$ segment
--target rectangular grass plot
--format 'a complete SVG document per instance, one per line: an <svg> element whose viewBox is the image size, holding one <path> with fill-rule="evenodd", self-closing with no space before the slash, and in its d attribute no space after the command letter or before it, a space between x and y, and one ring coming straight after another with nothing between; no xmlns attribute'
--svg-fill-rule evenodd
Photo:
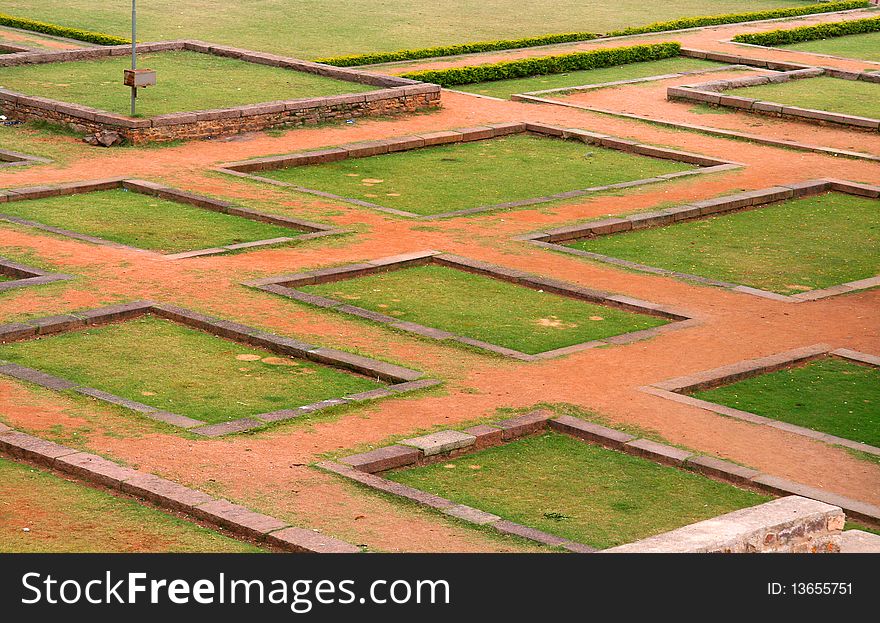
<svg viewBox="0 0 880 623"><path fill-rule="evenodd" d="M292 233L290 228L248 220L122 189L115 189L90 193L6 203L1 209L7 214L66 229L126 245L170 254L185 251L288 236Z"/></svg>
<svg viewBox="0 0 880 623"><path fill-rule="evenodd" d="M795 367L766 373L733 383L690 393L693 397L710 402L876 447L880 447L880 418L876 417L880 409L880 369L840 358L824 357Z"/></svg>
<svg viewBox="0 0 880 623"><path fill-rule="evenodd" d="M833 37L778 46L782 48L813 53L824 54L849 58L880 62L880 31L860 34Z"/></svg>
<svg viewBox="0 0 880 623"><path fill-rule="evenodd" d="M330 163L265 171L261 175L300 186L420 215L432 215L552 195L569 191L649 178L664 174L695 169L693 165L667 160L656 159L577 142L523 134L493 139L429 147L396 153L348 159Z"/></svg>
<svg viewBox="0 0 880 623"><path fill-rule="evenodd" d="M776 187L713 199L654 213L619 218L618 231L611 233L600 222L546 233L534 238L539 244L606 262L626 265L632 268L679 277L794 302L809 300L880 285L880 205L877 200L880 188L831 180L815 180L784 187Z"/></svg>
<svg viewBox="0 0 880 623"><path fill-rule="evenodd" d="M146 316L118 324L114 324L0 346L0 358L121 397L207 423L220 423L314 403L384 387L373 379L303 360L290 358L230 341L159 318Z"/></svg>
<svg viewBox="0 0 880 623"><path fill-rule="evenodd" d="M138 101L138 116L146 117L181 112L232 107L265 102L366 92L375 87L285 68L269 66L232 58L183 50L139 54L139 66L156 70L158 75L157 84L148 88ZM0 77L5 88L31 95L46 97L123 115L129 114L129 90L120 84L123 70L131 65L125 55L107 58L13 66L0 69Z"/></svg>
<svg viewBox="0 0 880 623"><path fill-rule="evenodd" d="M549 433L516 441L431 465L385 473L386 478L498 516L503 519L599 549L615 546L767 501L767 497L641 458L596 446L559 434Z"/></svg>
<svg viewBox="0 0 880 623"><path fill-rule="evenodd" d="M808 109L826 111L875 119L880 118L880 84L858 80L845 80L829 77L819 77L806 80L799 80L734 89L730 91L731 95L779 103L789 106L795 106Z"/></svg>
<svg viewBox="0 0 880 623"><path fill-rule="evenodd" d="M461 335L529 354L535 354L625 333L666 325L665 319L586 302L443 266L427 265L299 288L306 292L331 298L391 316L401 321L412 322Z"/></svg>
<svg viewBox="0 0 880 623"><path fill-rule="evenodd" d="M338 233L333 227L276 214L259 212L218 199L193 194L142 180L115 178L114 179L78 182L51 187L16 188L3 193L0 219L97 244L148 250L161 253L170 259L217 254L292 242L304 234L310 238Z"/></svg>

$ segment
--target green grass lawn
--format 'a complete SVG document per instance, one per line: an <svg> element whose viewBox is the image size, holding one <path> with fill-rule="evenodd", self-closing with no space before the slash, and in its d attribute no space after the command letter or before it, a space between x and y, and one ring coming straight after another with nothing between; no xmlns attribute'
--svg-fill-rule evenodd
<svg viewBox="0 0 880 623"><path fill-rule="evenodd" d="M132 246L167 253L173 253L252 241L294 236L303 232L294 229L233 216L122 189L5 203L0 206L0 213L15 216Z"/></svg>
<svg viewBox="0 0 880 623"><path fill-rule="evenodd" d="M405 2L377 2L373 0L349 0L343 3L329 3L324 0L262 0L258 3L221 0L152 0L139 7L139 38L144 41L185 38L193 38L310 58L321 56L521 37L578 30L605 32L609 30L686 16L754 11L811 4L816 0L676 0L650 4L640 0L597 0L587 3L577 0L554 0L538 3L525 3L512 0L458 0L442 3L425 0L409 0ZM125 3L97 3L92 0L67 0L63 3L40 0L17 0L5 11L15 15L128 37L130 33L130 6Z"/></svg>
<svg viewBox="0 0 880 623"><path fill-rule="evenodd" d="M147 117L169 113L228 107L264 102L370 91L377 87L337 80L307 73L252 63L230 58L185 51L174 51L140 55L137 66L157 70L157 85L139 91L138 116ZM11 90L88 106L102 110L127 115L130 111L130 89L122 84L123 69L130 67L130 59L124 56L104 59L0 68L0 84Z"/></svg>
<svg viewBox="0 0 880 623"><path fill-rule="evenodd" d="M702 476L582 442L563 435L553 433L516 441L434 465L393 472L386 476L391 479L500 516L505 519L602 549L630 542L729 512L762 503L770 499Z"/></svg>
<svg viewBox="0 0 880 623"><path fill-rule="evenodd" d="M799 51L825 54L874 61L880 61L880 32L873 32L797 43L778 47Z"/></svg>
<svg viewBox="0 0 880 623"><path fill-rule="evenodd" d="M533 77L463 85L454 87L457 90L506 99L515 94L541 90L595 84L647 77L665 74L706 69L722 66L722 64L704 60L684 57L677 57L648 62L640 62L604 68L578 71L561 74L542 75Z"/></svg>
<svg viewBox="0 0 880 623"><path fill-rule="evenodd" d="M494 139L431 147L364 158L349 159L331 163L259 172L262 176L422 215L430 215L530 198L536 198L561 192L652 177L661 174L694 169L693 165L624 153L578 142L523 134Z"/></svg>
<svg viewBox="0 0 880 623"><path fill-rule="evenodd" d="M693 397L875 446L880 446L880 420L877 416L880 408L880 370L834 358L825 358L797 367L765 374L728 385L694 393Z"/></svg>
<svg viewBox="0 0 880 623"><path fill-rule="evenodd" d="M873 118L880 118L880 84L858 81L845 80L827 77L796 80L778 84L771 84L735 89L727 93L733 95L752 98L806 108Z"/></svg>
<svg viewBox="0 0 880 623"><path fill-rule="evenodd" d="M0 346L0 358L33 368L123 397L206 422L216 423L298 406L382 387L378 382L326 366L280 356L233 342L162 319L147 316L126 322Z"/></svg>
<svg viewBox="0 0 880 623"><path fill-rule="evenodd" d="M261 551L257 547L231 539L214 531L128 499L116 497L102 490L93 489L58 477L52 474L0 458L0 553L118 553L135 552L167 553L251 553Z"/></svg>
<svg viewBox="0 0 880 623"><path fill-rule="evenodd" d="M442 266L428 265L329 283L300 287L303 291L329 297L391 316L528 353L534 354L593 340L666 324L667 320L585 302Z"/></svg>
<svg viewBox="0 0 880 623"><path fill-rule="evenodd" d="M844 194L830 193L786 201L749 210L671 225L576 241L567 246L658 267L787 294L823 288L880 274L880 211L876 200Z"/></svg>

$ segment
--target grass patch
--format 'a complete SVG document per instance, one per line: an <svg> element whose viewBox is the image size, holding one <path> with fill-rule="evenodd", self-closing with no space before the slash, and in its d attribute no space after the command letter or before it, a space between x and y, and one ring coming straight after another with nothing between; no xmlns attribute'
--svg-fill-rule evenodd
<svg viewBox="0 0 880 623"><path fill-rule="evenodd" d="M6 203L0 206L0 212L19 217L132 246L167 253L172 253L280 237L287 237L301 233L295 229L246 219L123 189L111 190Z"/></svg>
<svg viewBox="0 0 880 623"><path fill-rule="evenodd" d="M430 265L403 269L329 283L300 287L303 291L334 298L408 321L448 331L530 354L534 354L593 340L666 324L666 319L616 309L537 290L443 266Z"/></svg>
<svg viewBox="0 0 880 623"><path fill-rule="evenodd" d="M570 72L561 74L544 75L518 79L501 80L493 82L470 84L453 87L457 90L506 99L515 94L541 90L594 84L640 78L677 72L701 70L719 66L722 64L709 61L684 57L677 57L655 61L632 63L605 68Z"/></svg>
<svg viewBox="0 0 880 623"><path fill-rule="evenodd" d="M573 242L567 246L677 271L787 294L822 288L874 276L880 272L880 211L876 200L840 193L826 194L790 200L749 210L680 223Z"/></svg>
<svg viewBox="0 0 880 623"><path fill-rule="evenodd" d="M862 81L843 80L829 77L808 78L777 84L770 84L736 89L730 92L734 95L753 98L806 108L873 118L880 117L880 85Z"/></svg>
<svg viewBox="0 0 880 623"><path fill-rule="evenodd" d="M140 55L138 66L158 70L158 85L140 91L138 102L139 116L147 117L170 113L237 106L262 102L363 92L376 89L368 85L337 80L317 75L247 62L241 60L186 51L173 51ZM130 89L122 84L123 69L130 67L130 58L121 56L103 59L9 67L0 69L0 82L6 89L84 105L111 112L127 115L130 111Z"/></svg>
<svg viewBox="0 0 880 623"><path fill-rule="evenodd" d="M769 373L724 386L694 393L694 397L859 442L880 447L880 420L877 415L880 404L880 370L834 358L823 358L798 367Z"/></svg>
<svg viewBox="0 0 880 623"><path fill-rule="evenodd" d="M350 0L344 3L328 3L324 0L298 0L294 14L289 0L263 0L258 3L234 3L223 0L153 0L139 8L139 39L150 41L177 38L193 38L310 58L348 53L361 53L392 49L457 44L464 42L514 38L570 31L574 28L598 32L689 16L757 11L783 7L800 7L813 4L816 0L712 0L708 12L706 0L670 0L649 5L642 0L597 0L587 3L577 0L554 0L551 11L544 3L525 3L512 0L464 0L452 3L439 3L428 0L388 3L371 0ZM92 0L68 0L62 3L39 0L15 0L15 14L39 20L126 37L130 36L130 8L118 3L96 3Z"/></svg>
<svg viewBox="0 0 880 623"><path fill-rule="evenodd" d="M250 553L262 551L255 546L237 541L211 530L124 498L118 498L106 492L68 481L46 472L0 458L0 532L0 553L64 553L187 552Z"/></svg>
<svg viewBox="0 0 880 623"><path fill-rule="evenodd" d="M431 147L364 158L348 159L337 162L261 172L263 176L422 215L427 215L490 205L614 183L648 178L661 174L694 169L693 165L641 156L565 140L521 134L488 140Z"/></svg>
<svg viewBox="0 0 880 623"><path fill-rule="evenodd" d="M798 51L825 54L872 61L880 61L880 32L874 32L796 43L779 47Z"/></svg>
<svg viewBox="0 0 880 623"><path fill-rule="evenodd" d="M0 346L0 358L44 371L86 386L93 387L158 408L210 423L222 422L383 387L381 383L336 369L282 356L222 339L163 319L148 316L122 323Z"/></svg>
<svg viewBox="0 0 880 623"><path fill-rule="evenodd" d="M764 502L769 498L697 475L589 444L558 434L551 433L517 441L458 458L445 463L389 473L388 478L498 515L506 519L602 549L630 542L732 511Z"/></svg>

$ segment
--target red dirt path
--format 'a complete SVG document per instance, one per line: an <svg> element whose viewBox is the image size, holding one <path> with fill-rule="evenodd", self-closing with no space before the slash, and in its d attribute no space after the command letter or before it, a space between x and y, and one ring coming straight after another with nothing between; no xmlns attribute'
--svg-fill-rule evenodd
<svg viewBox="0 0 880 623"><path fill-rule="evenodd" d="M435 114L291 131L276 137L261 135L146 150L96 151L65 166L49 165L0 174L0 188L122 175L146 178L238 200L272 202L276 210L358 229L351 236L234 255L173 262L152 254L96 246L0 224L0 250L28 251L36 261L83 277L63 284L7 293L0 297L0 320L55 314L143 297L171 302L322 344L347 349L413 366L447 382L442 390L356 408L339 415L292 423L252 435L213 440L191 440L129 414L0 379L0 420L13 426L74 445L377 550L396 551L521 551L521 544L504 541L412 507L382 498L309 467L320 455L426 429L490 417L499 407L528 407L540 402L567 402L600 413L612 422L651 428L671 442L728 458L770 473L880 505L880 467L830 446L770 428L758 427L643 394L635 388L659 380L816 343L880 353L880 291L874 290L795 306L655 276L622 271L510 241L512 236L596 217L818 177L835 177L880 184L880 168L874 163L790 151L710 137L560 107L494 101L445 92L443 110ZM512 120L532 120L593 130L735 160L747 166L740 170L646 187L617 196L590 197L564 204L427 223L400 219L366 209L328 203L209 172L216 163L346 142ZM547 362L517 363L408 336L241 287L244 279L425 249L439 249L588 286L618 292L681 308L701 320L701 325L631 345L592 350ZM705 47L724 48L710 39L752 26L691 33ZM842 142L853 142L866 151L862 133L817 128Z"/></svg>

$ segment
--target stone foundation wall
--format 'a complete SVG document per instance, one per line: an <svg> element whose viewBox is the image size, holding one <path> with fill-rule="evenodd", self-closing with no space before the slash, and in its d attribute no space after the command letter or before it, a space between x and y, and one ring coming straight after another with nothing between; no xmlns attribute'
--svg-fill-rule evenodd
<svg viewBox="0 0 880 623"><path fill-rule="evenodd" d="M363 93L269 102L228 108L166 114L144 119L129 117L83 106L15 92L0 88L0 106L7 117L22 121L40 120L65 125L85 134L107 131L116 132L124 139L134 144L208 138L264 130L274 127L312 125L324 122L362 117L410 113L439 107L441 90L439 86L392 76L336 67L264 53L188 40L139 44L141 53L181 50L233 58L248 62L318 75L339 80L374 86L376 90ZM131 50L127 45L53 52L33 51L1 55L0 67L90 60L126 54Z"/></svg>
<svg viewBox="0 0 880 623"><path fill-rule="evenodd" d="M200 139L264 130L277 127L294 127L363 117L410 113L440 107L440 90L429 85L394 90L384 90L364 94L326 98L306 106L292 103L262 104L225 110L180 113L147 119L117 119L112 115L91 114L85 110L74 111L75 105L55 103L48 100L35 102L38 98L9 98L7 94L0 92L0 106L7 117L22 121L40 120L69 126L85 134L108 130L118 132L123 138L134 144Z"/></svg>
<svg viewBox="0 0 880 623"><path fill-rule="evenodd" d="M797 496L790 496L756 506L744 509L625 545L602 551L605 553L836 553L840 551L840 539L845 521L844 513L840 508L814 500Z"/></svg>

